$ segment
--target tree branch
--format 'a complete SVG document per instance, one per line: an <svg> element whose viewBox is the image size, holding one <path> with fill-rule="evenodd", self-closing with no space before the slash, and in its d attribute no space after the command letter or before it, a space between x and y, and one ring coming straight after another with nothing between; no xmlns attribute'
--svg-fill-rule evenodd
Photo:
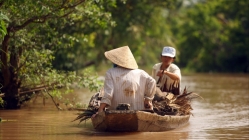
<svg viewBox="0 0 249 140"><path fill-rule="evenodd" d="M92 65L96 63L94 61L90 61L88 62L84 64L83 63L83 67L87 67Z"/></svg>
<svg viewBox="0 0 249 140"><path fill-rule="evenodd" d="M73 5L69 6L65 6L66 3L62 3L62 5L57 9L45 15L32 17L33 18L29 19L22 24L22 25L17 26L10 28L12 29L11 32L14 32L22 29L31 23L44 23L47 19L56 18L62 18L67 16L71 14L71 12L72 14L74 10L70 10L70 11L66 13L61 16L51 16L53 12L54 13L55 13L61 10L62 9L66 9L64 10L71 9L72 9L84 2L85 2L85 0L81 0L79 1Z"/></svg>
<svg viewBox="0 0 249 140"><path fill-rule="evenodd" d="M56 89L57 88L61 88L61 85L57 85L59 83L56 82L54 83L53 83L49 85L42 85L34 88L30 88L27 90L23 90L19 92L19 94L23 94L33 92L40 91L46 89L52 89L48 87L51 87L56 85ZM26 87L22 87L23 89Z"/></svg>

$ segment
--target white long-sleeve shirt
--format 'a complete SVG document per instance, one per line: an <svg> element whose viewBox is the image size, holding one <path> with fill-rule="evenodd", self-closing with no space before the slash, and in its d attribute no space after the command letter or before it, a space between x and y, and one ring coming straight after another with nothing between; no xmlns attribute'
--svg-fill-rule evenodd
<svg viewBox="0 0 249 140"><path fill-rule="evenodd" d="M144 71L140 69L134 69L134 70L122 68L123 67L117 67L109 69L106 73L104 85L104 95L102 96L101 103L105 103L109 105L107 107L111 110L115 110L119 103L126 103L130 104L130 109L133 110L140 110L145 109L144 106L144 100L145 98L151 100L154 98L155 91L156 87L156 81L149 74Z"/></svg>

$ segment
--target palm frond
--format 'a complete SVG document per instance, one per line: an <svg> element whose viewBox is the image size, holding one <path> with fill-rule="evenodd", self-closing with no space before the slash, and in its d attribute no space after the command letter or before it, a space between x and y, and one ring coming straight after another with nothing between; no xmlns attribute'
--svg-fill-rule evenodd
<svg viewBox="0 0 249 140"><path fill-rule="evenodd" d="M81 118L79 122L79 124L83 121L85 121L91 118L91 116L85 116Z"/></svg>
<svg viewBox="0 0 249 140"><path fill-rule="evenodd" d="M99 97L100 91L96 93L91 97L91 99L90 100L87 108L75 109L74 110L82 111L82 112L78 114L78 116L71 122L77 121L75 120L79 120L79 124L83 121L85 121L91 118L91 116L97 112L100 105L100 102L101 98Z"/></svg>
<svg viewBox="0 0 249 140"><path fill-rule="evenodd" d="M91 110L86 110L84 111L77 116L72 122L80 119L87 118L85 117L91 118L92 115L96 113L95 111Z"/></svg>

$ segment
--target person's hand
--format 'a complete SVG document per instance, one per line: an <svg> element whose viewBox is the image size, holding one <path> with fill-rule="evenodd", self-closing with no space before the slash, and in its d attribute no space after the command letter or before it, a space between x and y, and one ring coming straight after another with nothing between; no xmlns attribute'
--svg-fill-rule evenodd
<svg viewBox="0 0 249 140"><path fill-rule="evenodd" d="M144 107L147 109L153 110L153 105L151 100L149 100L145 99L144 102Z"/></svg>
<svg viewBox="0 0 249 140"><path fill-rule="evenodd" d="M92 115L91 118L92 119L96 117L99 113L103 112L103 110L99 110L99 111Z"/></svg>
<svg viewBox="0 0 249 140"><path fill-rule="evenodd" d="M161 77L162 75L163 77L164 71L163 70L159 70L157 73L157 76Z"/></svg>
<svg viewBox="0 0 249 140"><path fill-rule="evenodd" d="M97 111L96 113L91 116L91 119L95 118L98 113Z"/></svg>
<svg viewBox="0 0 249 140"><path fill-rule="evenodd" d="M97 112L91 116L91 119L95 118L96 116L97 115L102 112L103 112L105 108L107 105L106 103L100 103L100 108L99 106L98 112Z"/></svg>

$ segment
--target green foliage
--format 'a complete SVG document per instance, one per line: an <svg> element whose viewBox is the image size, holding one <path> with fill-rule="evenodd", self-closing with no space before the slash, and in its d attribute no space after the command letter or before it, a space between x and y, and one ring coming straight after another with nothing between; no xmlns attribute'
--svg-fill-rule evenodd
<svg viewBox="0 0 249 140"><path fill-rule="evenodd" d="M101 44L96 44L94 41L98 38L96 33L98 30L105 31L106 28L114 27L117 24L111 19L112 17L111 13L107 11L103 8L103 4L104 5L112 7L115 6L115 1L101 1L103 0L94 2L95 1L85 3L85 5L77 7L77 11L71 15L70 23L66 22L62 27L60 24L61 22L57 24L52 24L53 28L54 28L61 34L63 34L63 38L59 44L60 45L55 52L55 58L53 62L53 66L57 69L62 70L67 70L71 71L83 69L88 66L95 64L99 60L95 60L101 55L103 56L101 50L99 50Z"/></svg>
<svg viewBox="0 0 249 140"><path fill-rule="evenodd" d="M177 33L177 43L178 49L180 53L179 61L181 67L186 67L187 69L191 69L197 72L241 72L245 71L249 65L249 61L248 36L248 30L249 20L247 15L249 2L246 0L236 0L232 1L222 0L217 1L213 0L208 0L202 3L197 3L191 7L185 8L183 12L174 20L173 24L175 24L173 31ZM180 22L181 19L184 22Z"/></svg>
<svg viewBox="0 0 249 140"><path fill-rule="evenodd" d="M7 34L6 23L4 22L9 21L9 18L1 12L0 13L0 32L1 38Z"/></svg>
<svg viewBox="0 0 249 140"><path fill-rule="evenodd" d="M45 90L51 89L50 94L54 97L61 98L62 94L72 93L72 89L79 88L87 88L91 90L89 91L97 91L102 87L103 83L97 79L98 77L97 75L93 74L93 72L86 70L84 70L83 74L79 75L77 75L75 71L70 72L66 71L59 71L52 68L52 64L51 63L53 59L53 55L51 51L49 50L42 50L38 51L35 49L33 49L32 53L29 51L26 52L32 54L23 54L26 56L30 56L21 62L25 63L28 67L21 68L20 74L23 88L24 87L35 88L36 86L43 85L47 85L47 87ZM64 89L62 93L59 89L57 91L58 87L62 87Z"/></svg>
<svg viewBox="0 0 249 140"><path fill-rule="evenodd" d="M103 52L108 50L126 45L130 47L139 65L151 65L158 61L159 55L163 46L170 43L170 31L166 24L165 15L166 10L172 6L174 1L159 1L161 0L152 1L144 0L140 1L128 0L124 3L117 0L117 7L106 7L106 9L112 13L112 19L116 22L117 26L110 28L105 31L97 31L99 39L95 39L95 43L101 46L98 50L102 53L98 55L97 59L99 60L103 59Z"/></svg>
<svg viewBox="0 0 249 140"><path fill-rule="evenodd" d="M53 62L53 66L57 69L70 70L70 71L82 69L91 65L95 65L97 70L102 70L99 66L102 62L106 60L103 53L107 50L126 45L130 46L140 66L141 65L151 65L158 61L159 55L163 46L167 44L174 45L173 41L171 39L170 27L166 26L168 21L164 19L167 17L167 7L174 9L178 3L173 0L167 1L168 2L158 0L153 2L148 0L138 1L126 0L128 1L100 1L96 2L99 8L99 12L95 12L97 10L92 10L94 12L90 12L83 9L82 12L87 14L91 14L91 17L81 16L76 16L81 18L74 20L74 24L65 26L65 29L61 30L66 34L77 38L77 42L73 43L71 48L65 48L57 50L55 55L55 59ZM93 3L89 8L94 6ZM102 22L98 22L101 18ZM94 23L101 23L99 24L92 24Z"/></svg>
<svg viewBox="0 0 249 140"><path fill-rule="evenodd" d="M110 19L110 14L101 8L103 1L86 1L78 0L62 1L58 0L54 1L46 0L39 1L29 0L10 1L12 0L1 3L1 13L2 11L1 20L6 19L4 15L10 19L8 22L4 22L9 29L8 33L4 32L3 37L7 37L8 41L6 45L9 51L6 51L7 55L8 67L14 68L15 73L19 75L14 78L21 82L21 90L34 89L38 87L45 87L44 91L49 91L53 97L61 98L63 93L71 93L74 88L88 88L92 91L98 91L102 83L97 80L98 76L89 72L85 72L81 75L77 75L75 71L56 70L52 65L52 61L53 61L58 50L72 48L75 44L80 45L78 42L83 42L83 49L88 48L89 44L92 44L92 35L88 38L87 32L93 32L88 28L104 28L110 25L115 25ZM15 60L11 62L10 56L14 56ZM111 0L107 2L111 5L115 5ZM3 23L0 29L6 29ZM3 83L5 79L1 77L0 82ZM61 87L64 89L63 92L57 89ZM0 68L2 69L6 67L1 64ZM8 79L13 77L4 77ZM88 43L88 39L90 39L89 43ZM10 36L5 36L7 34Z"/></svg>

